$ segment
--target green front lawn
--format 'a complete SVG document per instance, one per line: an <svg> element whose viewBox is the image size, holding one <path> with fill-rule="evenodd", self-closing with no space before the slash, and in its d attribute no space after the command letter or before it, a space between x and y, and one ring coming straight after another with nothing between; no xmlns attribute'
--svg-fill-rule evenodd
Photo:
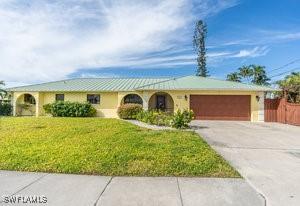
<svg viewBox="0 0 300 206"><path fill-rule="evenodd" d="M51 172L85 174L111 175L118 176L126 175L147 176L196 176L219 177L239 177L239 175L234 169L205 142L196 134L192 132L174 131L153 131L141 128L124 121L113 119L91 118L0 118L0 169L9 170Z"/></svg>

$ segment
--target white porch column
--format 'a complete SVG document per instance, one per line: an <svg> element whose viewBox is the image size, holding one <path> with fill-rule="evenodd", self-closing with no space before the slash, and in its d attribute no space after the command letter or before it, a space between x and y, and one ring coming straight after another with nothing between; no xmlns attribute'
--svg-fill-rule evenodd
<svg viewBox="0 0 300 206"><path fill-rule="evenodd" d="M118 92L118 107L120 107L122 102L122 100L125 95L125 93L123 92Z"/></svg>
<svg viewBox="0 0 300 206"><path fill-rule="evenodd" d="M40 113L40 101L38 100L40 100L39 96L40 96L38 92L35 96L34 94L34 96L36 103L35 108L36 106L35 111L35 116L38 117Z"/></svg>
<svg viewBox="0 0 300 206"><path fill-rule="evenodd" d="M16 113L17 105L16 106L17 97L16 99L13 93L11 101L13 109L13 116L16 116L17 112Z"/></svg>
<svg viewBox="0 0 300 206"><path fill-rule="evenodd" d="M260 122L264 122L264 101L265 95L264 97L264 92L259 92L258 94L259 98L258 107L258 121Z"/></svg>
<svg viewBox="0 0 300 206"><path fill-rule="evenodd" d="M148 92L143 92L143 108L144 110L148 110L149 95Z"/></svg>

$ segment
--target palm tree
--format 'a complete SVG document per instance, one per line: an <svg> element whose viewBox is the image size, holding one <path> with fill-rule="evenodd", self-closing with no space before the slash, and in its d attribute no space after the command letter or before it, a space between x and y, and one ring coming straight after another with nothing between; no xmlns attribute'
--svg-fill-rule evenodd
<svg viewBox="0 0 300 206"><path fill-rule="evenodd" d="M269 81L271 80L267 77L266 73L265 68L264 66L254 65L250 65L251 68L253 72L253 78L251 82L258 85L270 85L268 81Z"/></svg>
<svg viewBox="0 0 300 206"><path fill-rule="evenodd" d="M0 96L2 99L7 95L7 91L1 88L1 84L2 86L6 86L5 85L4 81L0 80Z"/></svg>
<svg viewBox="0 0 300 206"><path fill-rule="evenodd" d="M288 101L293 103L298 102L299 104L300 100L300 72L294 72L289 75L288 75L282 80L276 82L283 91L285 97L287 97Z"/></svg>
<svg viewBox="0 0 300 206"><path fill-rule="evenodd" d="M227 75L227 79L228 81L241 82L241 77L238 72L235 72L231 73Z"/></svg>
<svg viewBox="0 0 300 206"><path fill-rule="evenodd" d="M253 75L253 71L251 67L252 66L243 66L239 68L239 74L241 77L246 79L247 83L250 83L250 79Z"/></svg>

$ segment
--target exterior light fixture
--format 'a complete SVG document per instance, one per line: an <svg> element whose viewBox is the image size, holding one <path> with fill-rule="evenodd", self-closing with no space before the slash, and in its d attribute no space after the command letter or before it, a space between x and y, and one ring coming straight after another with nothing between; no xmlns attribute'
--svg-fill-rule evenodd
<svg viewBox="0 0 300 206"><path fill-rule="evenodd" d="M188 100L188 96L186 94L184 97L186 101Z"/></svg>
<svg viewBox="0 0 300 206"><path fill-rule="evenodd" d="M259 102L260 98L257 94L256 98L257 102Z"/></svg>

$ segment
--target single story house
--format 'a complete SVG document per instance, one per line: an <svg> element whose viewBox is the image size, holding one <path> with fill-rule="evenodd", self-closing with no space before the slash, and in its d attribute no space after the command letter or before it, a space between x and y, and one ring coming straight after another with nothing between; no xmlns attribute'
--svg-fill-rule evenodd
<svg viewBox="0 0 300 206"><path fill-rule="evenodd" d="M18 116L30 115L41 116L45 115L43 109L43 105L53 102L57 100L83 102L90 102L97 110L97 116L113 118L117 117L117 109L120 105L130 103L138 103L142 105L144 109L158 109L171 112L181 109L190 109L194 111L196 119L213 120L227 120L264 121L264 93L274 89L267 87L208 78L193 76L184 76L186 77L166 78L81 78L58 81L33 85L11 88L8 90L12 93L13 115Z"/></svg>

